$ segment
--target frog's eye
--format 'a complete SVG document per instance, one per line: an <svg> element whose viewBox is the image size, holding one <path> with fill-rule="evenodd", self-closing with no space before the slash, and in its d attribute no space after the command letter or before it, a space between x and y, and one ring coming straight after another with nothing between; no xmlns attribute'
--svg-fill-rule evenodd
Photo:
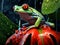
<svg viewBox="0 0 60 45"><path fill-rule="evenodd" d="M29 8L29 5L27 4L23 4L22 7L25 11L26 10Z"/></svg>

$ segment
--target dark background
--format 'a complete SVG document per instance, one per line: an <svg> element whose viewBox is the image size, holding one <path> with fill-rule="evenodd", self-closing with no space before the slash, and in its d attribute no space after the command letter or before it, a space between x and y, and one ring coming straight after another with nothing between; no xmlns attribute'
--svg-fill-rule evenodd
<svg viewBox="0 0 60 45"><path fill-rule="evenodd" d="M18 20L19 20L19 17L17 13L13 11L13 7L14 5L21 5L25 3L29 4L32 7L34 8L41 12L42 1L43 2L43 0L0 0L0 12L2 12L4 14L4 16L7 16L9 20L11 20L14 24L18 25ZM43 15L45 17L46 20L49 17L50 19L49 20L55 24L55 28L54 29L55 31L60 32L60 15L59 14L60 14L60 9L58 9L58 11L57 11L57 15L55 11L54 13L48 15L47 17L46 15ZM7 39L11 34L14 34L9 32L9 35L6 34L5 36L6 36ZM2 41L2 43L0 41L1 45L3 45L4 43L7 40L5 39L5 41ZM22 20L22 23L24 23L24 21ZM12 32L12 29L10 29L10 31ZM1 29L0 29L1 30L2 28L0 27ZM9 29L7 31L9 30ZM3 22L3 21L2 21ZM14 27L15 28L15 27ZM17 29L17 28L16 28ZM1 31L0 31L1 32ZM4 34L4 33L3 33ZM1 38L0 38L1 39ZM4 40L4 39L3 39ZM3 44L2 43L3 43Z"/></svg>

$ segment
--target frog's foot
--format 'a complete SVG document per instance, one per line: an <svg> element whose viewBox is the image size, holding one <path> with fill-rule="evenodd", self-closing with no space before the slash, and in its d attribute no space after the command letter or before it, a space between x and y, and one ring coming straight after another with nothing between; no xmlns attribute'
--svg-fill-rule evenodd
<svg viewBox="0 0 60 45"><path fill-rule="evenodd" d="M27 26L27 30L28 30L37 26L33 25L28 27Z"/></svg>
<svg viewBox="0 0 60 45"><path fill-rule="evenodd" d="M50 22L45 22L46 24L52 27L55 27L55 24Z"/></svg>

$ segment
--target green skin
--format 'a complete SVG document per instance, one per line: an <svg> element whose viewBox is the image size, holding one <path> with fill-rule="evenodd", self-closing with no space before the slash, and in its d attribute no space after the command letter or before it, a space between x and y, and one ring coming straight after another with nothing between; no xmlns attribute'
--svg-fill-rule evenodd
<svg viewBox="0 0 60 45"><path fill-rule="evenodd" d="M44 19L43 15L35 9L31 7L30 7L26 10L23 9L22 6L19 6L15 5L14 7L14 11L19 12L27 13L31 13L32 15L31 16L35 18L37 18L37 19L34 25L28 27L28 29L32 28L33 27L38 27L43 19ZM37 14L35 15L35 17L33 13Z"/></svg>

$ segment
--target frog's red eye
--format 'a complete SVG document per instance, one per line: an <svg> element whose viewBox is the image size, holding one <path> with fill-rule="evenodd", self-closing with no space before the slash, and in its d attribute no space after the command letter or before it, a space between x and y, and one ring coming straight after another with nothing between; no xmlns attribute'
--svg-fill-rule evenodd
<svg viewBox="0 0 60 45"><path fill-rule="evenodd" d="M23 4L22 7L25 11L26 10L29 8L29 5L27 4Z"/></svg>

